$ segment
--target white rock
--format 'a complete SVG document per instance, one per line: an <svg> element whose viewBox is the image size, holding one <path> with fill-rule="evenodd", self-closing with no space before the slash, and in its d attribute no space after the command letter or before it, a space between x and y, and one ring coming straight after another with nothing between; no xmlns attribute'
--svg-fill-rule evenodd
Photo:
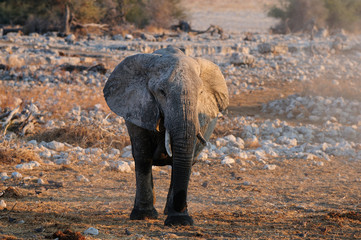
<svg viewBox="0 0 361 240"><path fill-rule="evenodd" d="M5 181L11 178L7 176L1 176L0 179L1 181Z"/></svg>
<svg viewBox="0 0 361 240"><path fill-rule="evenodd" d="M244 181L242 184L245 186L250 186L252 183L248 181Z"/></svg>
<svg viewBox="0 0 361 240"><path fill-rule="evenodd" d="M73 34L69 34L65 39L65 41L72 42L76 40L76 36Z"/></svg>
<svg viewBox="0 0 361 240"><path fill-rule="evenodd" d="M244 159L248 159L248 155L246 151L239 151L235 153L234 153L236 157L238 157Z"/></svg>
<svg viewBox="0 0 361 240"><path fill-rule="evenodd" d="M103 161L100 163L101 166L105 166L106 167L111 165L106 161Z"/></svg>
<svg viewBox="0 0 361 240"><path fill-rule="evenodd" d="M88 154L101 154L103 152L102 149L98 148L87 148L86 150L85 148L85 153Z"/></svg>
<svg viewBox="0 0 361 240"><path fill-rule="evenodd" d="M53 141L46 144L47 149L48 148L56 151L61 151L63 150L65 146L64 143L59 142L55 141Z"/></svg>
<svg viewBox="0 0 361 240"><path fill-rule="evenodd" d="M120 150L118 149L113 148L110 150L110 154L117 155L121 154L120 153Z"/></svg>
<svg viewBox="0 0 361 240"><path fill-rule="evenodd" d="M245 139L245 147L250 148L254 148L259 146L260 145L259 142L258 138L256 136L252 136L252 137Z"/></svg>
<svg viewBox="0 0 361 240"><path fill-rule="evenodd" d="M204 152L201 152L198 157L198 160L204 161L208 159L208 154Z"/></svg>
<svg viewBox="0 0 361 240"><path fill-rule="evenodd" d="M8 54L7 61L7 65L8 63L9 67L12 67L19 68L25 65L25 62L24 57L17 54L10 54L9 56Z"/></svg>
<svg viewBox="0 0 361 240"><path fill-rule="evenodd" d="M39 178L37 181L37 183L41 185L45 184L45 181L43 179Z"/></svg>
<svg viewBox="0 0 361 240"><path fill-rule="evenodd" d="M257 159L258 160L262 160L267 158L266 153L264 150L260 149L259 149L254 152L254 153Z"/></svg>
<svg viewBox="0 0 361 240"><path fill-rule="evenodd" d="M84 234L89 235L98 235L99 234L99 230L95 228L91 227L84 231Z"/></svg>
<svg viewBox="0 0 361 240"><path fill-rule="evenodd" d="M313 164L317 166L324 166L324 162L320 161L314 161Z"/></svg>
<svg viewBox="0 0 361 240"><path fill-rule="evenodd" d="M225 146L227 144L227 140L223 138L218 138L216 141L216 146L219 147Z"/></svg>
<svg viewBox="0 0 361 240"><path fill-rule="evenodd" d="M235 163L235 160L232 158L228 156L226 156L221 162L222 165L226 165L225 164L229 165Z"/></svg>
<svg viewBox="0 0 361 240"><path fill-rule="evenodd" d="M266 164L263 168L263 169L270 170L275 170L277 166L273 164Z"/></svg>
<svg viewBox="0 0 361 240"><path fill-rule="evenodd" d="M7 205L5 201L4 200L0 200L0 208L2 209L6 208Z"/></svg>
<svg viewBox="0 0 361 240"><path fill-rule="evenodd" d="M14 172L11 174L11 178L22 178L23 177L22 174L21 174L18 172Z"/></svg>
<svg viewBox="0 0 361 240"><path fill-rule="evenodd" d="M78 175L80 176L77 176L77 179L78 181L89 182L89 179L82 175Z"/></svg>
<svg viewBox="0 0 361 240"><path fill-rule="evenodd" d="M41 164L36 161L32 161L30 162L16 165L16 167L14 168L21 169L30 169L30 170L34 168L32 167L39 167L40 165Z"/></svg>
<svg viewBox="0 0 361 240"><path fill-rule="evenodd" d="M234 53L231 55L230 62L230 63L236 66L245 65L252 65L255 61L255 57L252 55L245 53Z"/></svg>
<svg viewBox="0 0 361 240"><path fill-rule="evenodd" d="M67 165L71 164L71 161L69 159L65 158L58 158L60 159L56 159L55 162L57 165Z"/></svg>
<svg viewBox="0 0 361 240"><path fill-rule="evenodd" d="M113 167L117 170L121 172L128 173L132 172L131 168L127 162L122 161L119 161L115 162L115 163Z"/></svg>
<svg viewBox="0 0 361 240"><path fill-rule="evenodd" d="M125 37L126 40L131 40L135 38L130 34L126 34Z"/></svg>
<svg viewBox="0 0 361 240"><path fill-rule="evenodd" d="M35 140L31 140L27 142L29 145L33 145L36 146L37 145L37 141Z"/></svg>

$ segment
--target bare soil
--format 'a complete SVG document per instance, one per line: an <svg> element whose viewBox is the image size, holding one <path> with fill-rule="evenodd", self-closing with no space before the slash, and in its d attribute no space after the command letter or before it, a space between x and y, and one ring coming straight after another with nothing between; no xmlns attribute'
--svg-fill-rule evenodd
<svg viewBox="0 0 361 240"><path fill-rule="evenodd" d="M34 176L49 180L45 185L38 185L35 180L13 180L0 186L4 193L0 198L6 201L8 207L0 212L0 239L54 239L55 233L59 231L65 236L67 232L70 237L61 239L82 239L82 232L90 227L98 228L100 234L96 237L86 236L87 239L171 239L175 238L190 239L361 239L361 194L360 190L361 180L361 166L359 162L341 158L333 158L322 167L314 165L313 160L276 158L268 159L268 163L277 165L276 171L264 170L262 165L235 164L231 167L220 164L220 160L212 160L208 162L198 162L192 169L200 175L193 175L190 183L189 210L195 221L195 226L187 227L164 227L165 215L162 214L169 185L170 171L169 167L158 167L154 169L155 190L157 197L156 208L160 214L158 220L130 221L129 216L133 203L135 191L135 173L121 173L101 166L97 163L93 165L75 165L61 166L44 164L40 167L32 170L21 170L28 176ZM259 110L262 103L277 98L282 94L286 96L297 92L302 93L302 89L295 82L276 86L266 86L266 91L256 91L232 98L228 116L253 115L260 120L272 117L263 114ZM222 127L216 131L215 137L230 133L237 135L238 129L226 129ZM2 163L1 171L14 172L14 164ZM87 176L89 183L76 180L79 175Z"/></svg>

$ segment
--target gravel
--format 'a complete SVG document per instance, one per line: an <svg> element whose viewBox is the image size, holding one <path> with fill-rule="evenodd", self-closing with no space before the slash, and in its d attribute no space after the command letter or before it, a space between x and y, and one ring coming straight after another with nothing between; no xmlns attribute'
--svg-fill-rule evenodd
<svg viewBox="0 0 361 240"><path fill-rule="evenodd" d="M10 34L0 37L12 43L0 48L0 64L6 65L6 69L0 69L1 86L25 89L35 85L40 85L49 89L67 86L81 90L83 86L93 87L94 91L103 86L111 71L123 58L140 51L150 52L170 44L183 48L186 54L207 58L217 63L224 74L232 98L251 92L270 90L271 83L313 83L326 74L333 76L328 81L332 86L340 87L344 79L350 79L350 86L355 82L351 79L361 79L360 55L361 36L349 36L344 34L332 35L320 33L311 42L306 34L281 36L255 33L251 41L244 41L244 33L235 33L228 39L220 41L204 35L192 36L185 34L179 38L168 38L163 42L146 33L137 38L131 35L107 37L77 38L73 35L68 35L65 39L52 35L21 36ZM263 104L261 111L265 114L271 115L273 120L255 117L231 117L225 114L219 124L238 131L235 135L230 134L210 141L198 158L203 164L217 163L230 166L237 165L245 170L261 163L265 170L278 170L277 158L295 158L301 161L310 161L316 166L324 167L335 156L345 157L352 161L361 161L361 102L340 97L305 96L297 94L286 96L281 95L278 99ZM89 164L128 173L133 171L134 164L130 145L122 149L81 148L57 141L41 142L30 140L17 147L31 146L42 160L38 162L21 163L13 167L18 171L31 170L47 164ZM69 121L80 123L98 124L103 130L119 135L128 135L123 118L110 114L108 109L101 104L95 104L93 108L87 109L75 105L65 115L63 120L52 116L52 112L47 113L49 120L42 126L48 129L67 125ZM72 71L63 69L65 64L91 66L105 61L107 60L106 73L87 70ZM43 107L37 103L30 103L27 110L37 115ZM60 51L73 51L82 53L75 57ZM23 178L20 172L13 172L10 178ZM1 182L9 179L6 173L0 173ZM78 176L78 181L85 181L86 177ZM11 132L5 137L11 137Z"/></svg>

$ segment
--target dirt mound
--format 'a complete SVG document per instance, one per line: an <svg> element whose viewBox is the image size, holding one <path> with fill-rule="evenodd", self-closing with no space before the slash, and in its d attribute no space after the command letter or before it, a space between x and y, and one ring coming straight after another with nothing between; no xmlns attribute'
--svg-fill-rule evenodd
<svg viewBox="0 0 361 240"><path fill-rule="evenodd" d="M61 231L60 230L54 233L51 238L56 238L60 240L85 240L86 238L79 232L74 232L71 230L68 229L63 232Z"/></svg>

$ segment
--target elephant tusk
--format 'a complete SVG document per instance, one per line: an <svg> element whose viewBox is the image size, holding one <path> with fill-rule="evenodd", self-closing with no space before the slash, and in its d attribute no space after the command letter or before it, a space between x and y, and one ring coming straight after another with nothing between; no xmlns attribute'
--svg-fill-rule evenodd
<svg viewBox="0 0 361 240"><path fill-rule="evenodd" d="M167 153L169 156L170 157L172 157L172 153L170 139L170 135L168 131L169 130L166 130L165 137L165 146Z"/></svg>
<svg viewBox="0 0 361 240"><path fill-rule="evenodd" d="M200 131L197 135L197 137L204 146L208 145L207 144L207 141L205 139L202 135Z"/></svg>

